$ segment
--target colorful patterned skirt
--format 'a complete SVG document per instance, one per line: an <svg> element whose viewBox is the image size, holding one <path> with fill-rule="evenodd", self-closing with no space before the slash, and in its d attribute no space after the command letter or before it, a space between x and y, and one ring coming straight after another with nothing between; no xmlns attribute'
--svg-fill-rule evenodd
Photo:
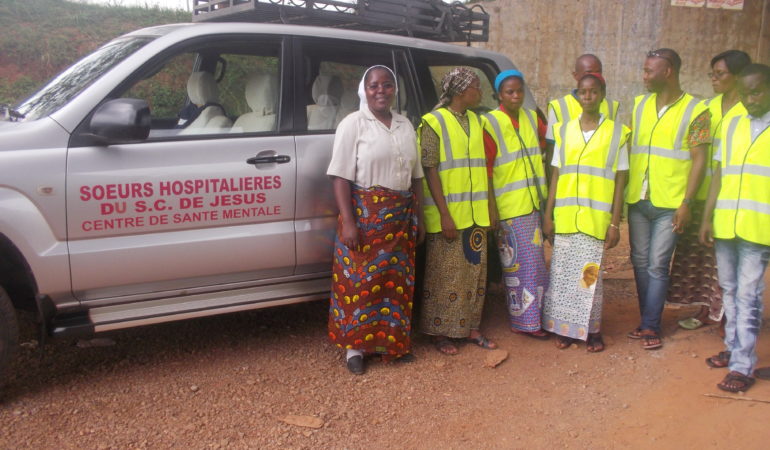
<svg viewBox="0 0 770 450"><path fill-rule="evenodd" d="M700 244L698 235L705 202L697 201L691 204L692 218L684 232L678 239L672 263L668 296L668 303L678 305L694 305L707 306L709 310L709 318L716 323L722 319L723 311L721 289L718 282L716 259L713 247L709 248Z"/></svg>
<svg viewBox="0 0 770 450"><path fill-rule="evenodd" d="M497 234L498 249L501 263L511 329L524 332L534 332L541 329L541 313L543 296L548 286L548 275L545 259L539 211L527 215L500 221Z"/></svg>
<svg viewBox="0 0 770 450"><path fill-rule="evenodd" d="M602 308L603 279L601 266L604 252L604 241L582 233L555 234L549 288L545 295L543 307L543 329L570 338L586 340L588 333L596 333L600 331Z"/></svg>
<svg viewBox="0 0 770 450"><path fill-rule="evenodd" d="M396 191L381 187L365 189L355 186L352 190L353 211L359 231L359 249L350 249L340 241L341 219L338 219L338 229L335 239L333 278L328 327L330 341L341 348L362 350L367 353L377 353L392 357L405 354L410 351L412 304L414 289L414 266L417 229L417 220L413 210L414 197L411 191Z"/></svg>
<svg viewBox="0 0 770 450"><path fill-rule="evenodd" d="M459 237L448 242L441 233L431 233L426 236L426 262L420 320L420 330L425 334L455 338L468 338L472 329L479 329L486 292L487 237L485 228L474 227L458 231Z"/></svg>

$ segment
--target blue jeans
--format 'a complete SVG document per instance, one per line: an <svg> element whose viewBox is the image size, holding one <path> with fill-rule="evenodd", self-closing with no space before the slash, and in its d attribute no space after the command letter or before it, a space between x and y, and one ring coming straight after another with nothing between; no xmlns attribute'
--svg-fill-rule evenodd
<svg viewBox="0 0 770 450"><path fill-rule="evenodd" d="M757 361L756 345L762 319L764 282L763 277L770 258L770 247L736 239L727 240L717 239L715 244L719 283L722 291L726 322L725 327L725 344L727 351L731 352L729 369L751 377Z"/></svg>
<svg viewBox="0 0 770 450"><path fill-rule="evenodd" d="M667 294L669 283L670 262L674 251L678 235L673 232L672 221L675 210L655 207L649 200L643 200L629 206L628 211L629 232L631 248L631 260L633 265L641 318L640 329L660 332L661 317Z"/></svg>

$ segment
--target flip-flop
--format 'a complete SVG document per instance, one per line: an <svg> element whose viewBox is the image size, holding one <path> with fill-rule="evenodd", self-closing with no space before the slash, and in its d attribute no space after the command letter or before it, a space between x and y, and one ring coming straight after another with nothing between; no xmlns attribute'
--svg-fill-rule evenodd
<svg viewBox="0 0 770 450"><path fill-rule="evenodd" d="M631 339L642 339L641 328L637 328L627 333L627 337Z"/></svg>
<svg viewBox="0 0 770 450"><path fill-rule="evenodd" d="M690 318L683 319L678 321L678 325L682 328L688 330L695 330L705 325L705 323L695 317L688 317Z"/></svg>
<svg viewBox="0 0 770 450"><path fill-rule="evenodd" d="M457 347L447 338L442 338L434 341L434 345L437 350L443 354L449 356L454 356L459 353ZM454 352L451 352L453 348Z"/></svg>
<svg viewBox="0 0 770 450"><path fill-rule="evenodd" d="M482 334L476 338L470 337L466 338L466 342L472 343L484 349L492 350L498 348L495 344L484 336Z"/></svg>
<svg viewBox="0 0 770 450"><path fill-rule="evenodd" d="M728 368L731 354L729 351L724 351L720 352L716 355L706 358L706 363L709 367L714 368Z"/></svg>
<svg viewBox="0 0 770 450"><path fill-rule="evenodd" d="M564 336L557 335L556 344L555 344L557 349L563 350L569 348L575 341L575 339Z"/></svg>
<svg viewBox="0 0 770 450"><path fill-rule="evenodd" d="M646 350L652 350L662 348L663 344L661 337L656 333L652 334L645 334L640 337L643 341L642 347ZM658 342L654 342L655 339Z"/></svg>
<svg viewBox="0 0 770 450"><path fill-rule="evenodd" d="M734 371L727 374L725 377L717 386L721 390L733 393L745 392L755 383L755 379ZM734 387L729 385L730 382L735 382L739 384Z"/></svg>
<svg viewBox="0 0 770 450"><path fill-rule="evenodd" d="M759 379L766 380L770 380L770 367L762 367L764 368L759 368L754 371L754 376Z"/></svg>
<svg viewBox="0 0 770 450"><path fill-rule="evenodd" d="M526 336L534 339L541 340L550 340L550 334L542 330L539 330L535 332L526 332L518 330L512 329L510 330L516 334Z"/></svg>

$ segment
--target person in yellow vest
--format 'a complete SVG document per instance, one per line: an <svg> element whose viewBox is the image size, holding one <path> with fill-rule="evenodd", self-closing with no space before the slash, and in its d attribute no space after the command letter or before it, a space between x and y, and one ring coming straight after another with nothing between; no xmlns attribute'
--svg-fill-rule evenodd
<svg viewBox="0 0 770 450"><path fill-rule="evenodd" d="M583 107L583 113L572 120L555 124L556 149L552 161L552 175L544 221L544 231L553 244L550 285L544 299L543 314L544 328L558 335L556 346L560 349L568 348L576 339L586 341L588 352L602 352L605 346L600 331L602 304L602 263L604 250L615 247L620 239L619 229L623 206L623 194L628 172L628 155L627 146L630 130L600 112L600 105L605 96L606 84L600 73L586 73L578 82L577 95Z"/></svg>
<svg viewBox="0 0 770 450"><path fill-rule="evenodd" d="M582 107L577 96L576 90L573 89L570 93L564 96L550 101L547 108L547 116L548 126L546 134L546 161L550 161L553 155L554 143L553 125L559 122L568 122L573 119L578 117L582 111ZM602 64L600 59L596 56L592 54L583 54L576 59L574 68L572 75L576 83L587 73L597 73L602 74ZM610 119L615 120L619 106L617 101L608 100L605 98L601 103L600 112ZM551 171L549 167L546 167L547 171Z"/></svg>
<svg viewBox="0 0 770 450"><path fill-rule="evenodd" d="M719 163L711 182L700 232L701 243L708 246L715 245L719 282L722 289L726 322L725 331L725 353L706 359L726 358L729 372L717 386L723 390L731 392L744 392L754 384L753 372L757 361L756 345L762 319L764 283L763 279L770 255L770 140L770 67L762 64L750 64L739 75L739 96L748 114L733 117L721 127L720 146L714 157Z"/></svg>
<svg viewBox="0 0 770 450"><path fill-rule="evenodd" d="M690 207L692 219L686 230L678 239L671 267L668 303L676 305L699 305L700 309L695 316L682 319L678 323L681 328L693 330L705 325L721 323L723 315L721 291L718 283L716 261L713 248L704 246L698 240L699 228L712 174L717 165L713 158L714 153L719 143L718 135L724 123L728 123L731 117L748 113L738 99L737 82L739 73L752 62L749 55L739 50L728 50L713 57L711 61L711 71L709 75L716 96L703 101L711 114L710 131L712 139L706 159L706 168L703 181Z"/></svg>
<svg viewBox="0 0 770 450"><path fill-rule="evenodd" d="M455 67L444 76L441 83L442 91L439 103L434 111L424 115L418 133L424 171L426 243L426 257L420 328L422 332L432 336L437 349L444 354L453 355L458 352L457 341L468 341L487 349L497 348L496 344L484 337L479 330L486 291L487 240L486 228L490 226L490 193L487 175L481 118L469 109L477 106L481 100L480 78L468 67Z"/></svg>
<svg viewBox="0 0 770 450"><path fill-rule="evenodd" d="M660 335L660 323L669 283L669 268L677 237L685 230L691 215L690 204L694 200L703 176L710 137L709 130L710 124L709 113L705 105L681 89L679 81L680 57L674 50L664 48L647 53L642 76L649 94L636 97L632 113L632 137L628 185L626 191L631 252L641 317L640 326L628 333L628 338L641 339L643 348L649 350L660 348L663 344Z"/></svg>
<svg viewBox="0 0 770 450"><path fill-rule="evenodd" d="M488 173L495 195L489 199L497 206L490 208L492 216L491 220L497 229L496 239L502 270L511 331L539 339L548 339L550 335L541 329L542 298L548 285L548 275L545 260L541 226L541 200L547 196L547 191L540 136L545 130L545 125L535 111L524 108L525 92L524 75L515 69L500 72L495 81L495 87L501 107L483 116L485 148L491 169Z"/></svg>

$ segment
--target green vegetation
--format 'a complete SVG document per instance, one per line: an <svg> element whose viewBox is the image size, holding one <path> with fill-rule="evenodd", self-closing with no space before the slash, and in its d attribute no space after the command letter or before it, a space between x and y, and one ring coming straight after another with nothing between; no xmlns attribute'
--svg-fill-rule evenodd
<svg viewBox="0 0 770 450"><path fill-rule="evenodd" d="M64 0L0 0L0 55L0 103L14 104L28 96L49 79L83 56L113 38L138 28L169 23L190 22L189 12L165 10L157 8L102 6L69 2Z"/></svg>

